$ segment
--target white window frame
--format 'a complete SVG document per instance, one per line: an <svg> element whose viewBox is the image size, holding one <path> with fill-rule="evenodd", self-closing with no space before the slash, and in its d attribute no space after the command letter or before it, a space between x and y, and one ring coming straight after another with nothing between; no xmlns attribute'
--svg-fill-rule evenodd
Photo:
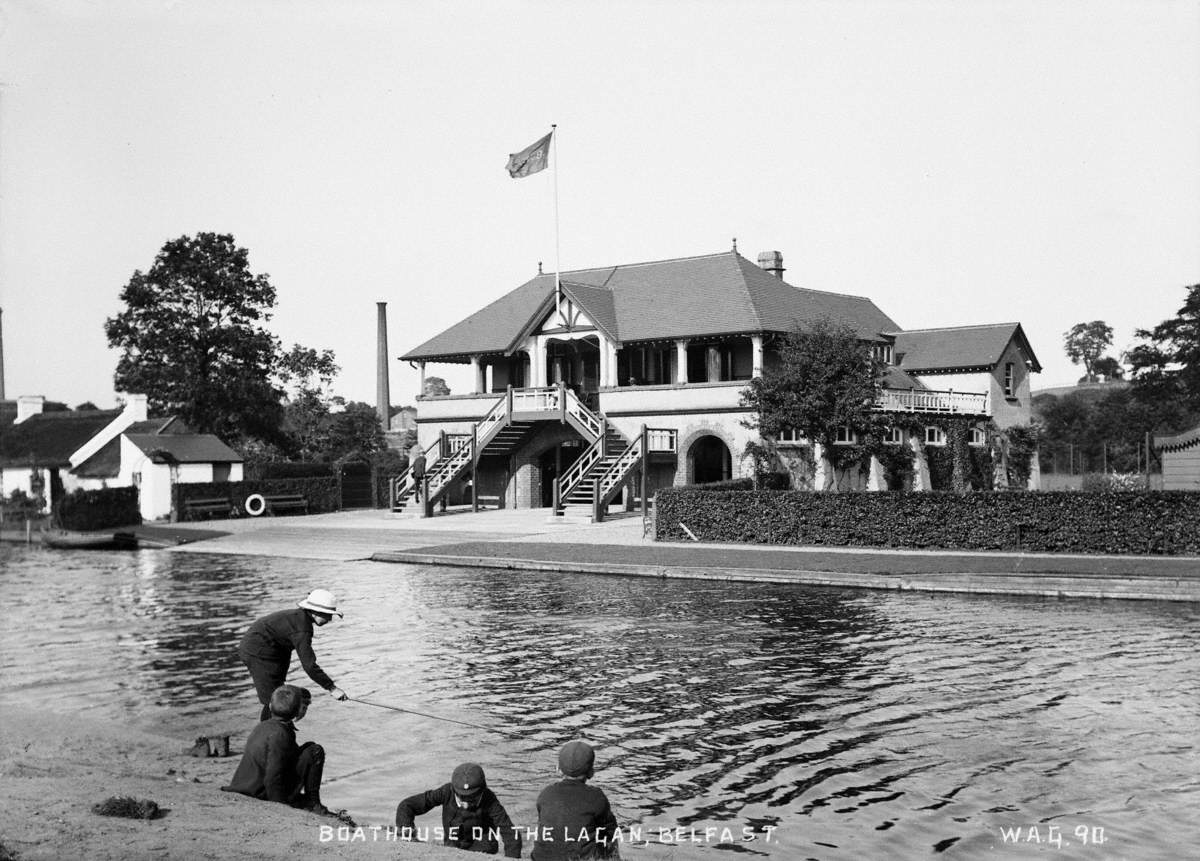
<svg viewBox="0 0 1200 861"><path fill-rule="evenodd" d="M782 445L807 445L809 440L798 430L794 428L789 428L780 432L775 443Z"/></svg>
<svg viewBox="0 0 1200 861"><path fill-rule="evenodd" d="M972 426L969 431L968 440L968 445L974 447L984 447L986 444L986 434L983 429L976 426Z"/></svg>
<svg viewBox="0 0 1200 861"><path fill-rule="evenodd" d="M930 446L946 446L946 436L944 430L937 426L925 426L925 445Z"/></svg>
<svg viewBox="0 0 1200 861"><path fill-rule="evenodd" d="M1004 382L1004 393L1006 397L1013 397L1015 393L1015 363L1011 362L1005 363Z"/></svg>
<svg viewBox="0 0 1200 861"><path fill-rule="evenodd" d="M855 445L858 441L858 435L847 426L838 426L834 443L836 445Z"/></svg>
<svg viewBox="0 0 1200 861"><path fill-rule="evenodd" d="M886 429L883 438L884 445L904 445L904 433L902 429L898 427L890 427Z"/></svg>

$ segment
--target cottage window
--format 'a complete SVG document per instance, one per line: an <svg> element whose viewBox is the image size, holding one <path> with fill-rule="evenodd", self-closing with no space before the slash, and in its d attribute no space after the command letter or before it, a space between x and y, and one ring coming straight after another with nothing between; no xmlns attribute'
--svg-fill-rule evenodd
<svg viewBox="0 0 1200 861"><path fill-rule="evenodd" d="M872 350L874 358L881 363L889 365L893 364L893 346L890 344L874 344Z"/></svg>
<svg viewBox="0 0 1200 861"><path fill-rule="evenodd" d="M945 431L941 428L936 426L927 426L925 429L925 445L944 446L946 443Z"/></svg>
<svg viewBox="0 0 1200 861"><path fill-rule="evenodd" d="M835 445L853 445L857 443L857 434L848 426L841 426L837 428L835 440Z"/></svg>
<svg viewBox="0 0 1200 861"><path fill-rule="evenodd" d="M1013 397L1015 394L1015 372L1014 363L1010 362L1005 364L1004 383L1004 393L1006 397Z"/></svg>
<svg viewBox="0 0 1200 861"><path fill-rule="evenodd" d="M976 447L982 447L986 445L986 434L980 427L971 427L968 439L968 445Z"/></svg>
<svg viewBox="0 0 1200 861"><path fill-rule="evenodd" d="M898 427L890 427L885 430L883 437L883 443L887 445L902 445L904 441L904 437L903 430Z"/></svg>

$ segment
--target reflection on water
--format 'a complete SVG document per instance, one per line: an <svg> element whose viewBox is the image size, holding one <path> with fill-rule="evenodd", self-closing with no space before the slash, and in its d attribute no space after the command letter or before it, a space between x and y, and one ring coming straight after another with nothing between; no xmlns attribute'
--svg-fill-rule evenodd
<svg viewBox="0 0 1200 861"><path fill-rule="evenodd" d="M9 624L0 631L4 698L118 718L186 740L217 725L249 731L259 708L234 650L248 622L323 585L342 597L346 619L317 632L320 662L350 695L516 733L519 738L320 696L299 732L329 748L327 800L371 823L387 824L402 796L442 783L457 762L476 758L517 822L533 825L536 792L554 776L556 747L573 736L588 737L600 747L597 784L606 789L624 825L748 828L761 836L724 847L784 858L975 856L992 851L1025 858L1036 844L1005 848L1000 828L1060 826L1068 841L1078 825L1105 829L1105 857L1170 857L1200 839L1200 719L1200 608L1185 605L897 594L745 584L723 584L167 553L75 553L0 546ZM313 688L296 666L292 678Z"/></svg>

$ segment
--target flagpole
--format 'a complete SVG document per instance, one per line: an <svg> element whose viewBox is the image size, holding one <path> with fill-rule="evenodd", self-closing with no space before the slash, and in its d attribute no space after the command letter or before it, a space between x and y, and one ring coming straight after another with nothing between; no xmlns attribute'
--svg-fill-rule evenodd
<svg viewBox="0 0 1200 861"><path fill-rule="evenodd" d="M556 124L552 124L551 136L553 153L555 232L556 256L555 289L555 302L556 312L561 318L561 289L560 272L561 268L560 253L559 222L558 181L558 172L557 165L558 161L557 148Z"/></svg>

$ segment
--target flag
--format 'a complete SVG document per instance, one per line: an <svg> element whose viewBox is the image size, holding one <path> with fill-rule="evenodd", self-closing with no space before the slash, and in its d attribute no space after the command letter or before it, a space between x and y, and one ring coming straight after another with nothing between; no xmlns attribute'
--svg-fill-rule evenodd
<svg viewBox="0 0 1200 861"><path fill-rule="evenodd" d="M548 164L550 143L553 131L518 153L510 154L506 168L512 178L522 178L545 169Z"/></svg>

